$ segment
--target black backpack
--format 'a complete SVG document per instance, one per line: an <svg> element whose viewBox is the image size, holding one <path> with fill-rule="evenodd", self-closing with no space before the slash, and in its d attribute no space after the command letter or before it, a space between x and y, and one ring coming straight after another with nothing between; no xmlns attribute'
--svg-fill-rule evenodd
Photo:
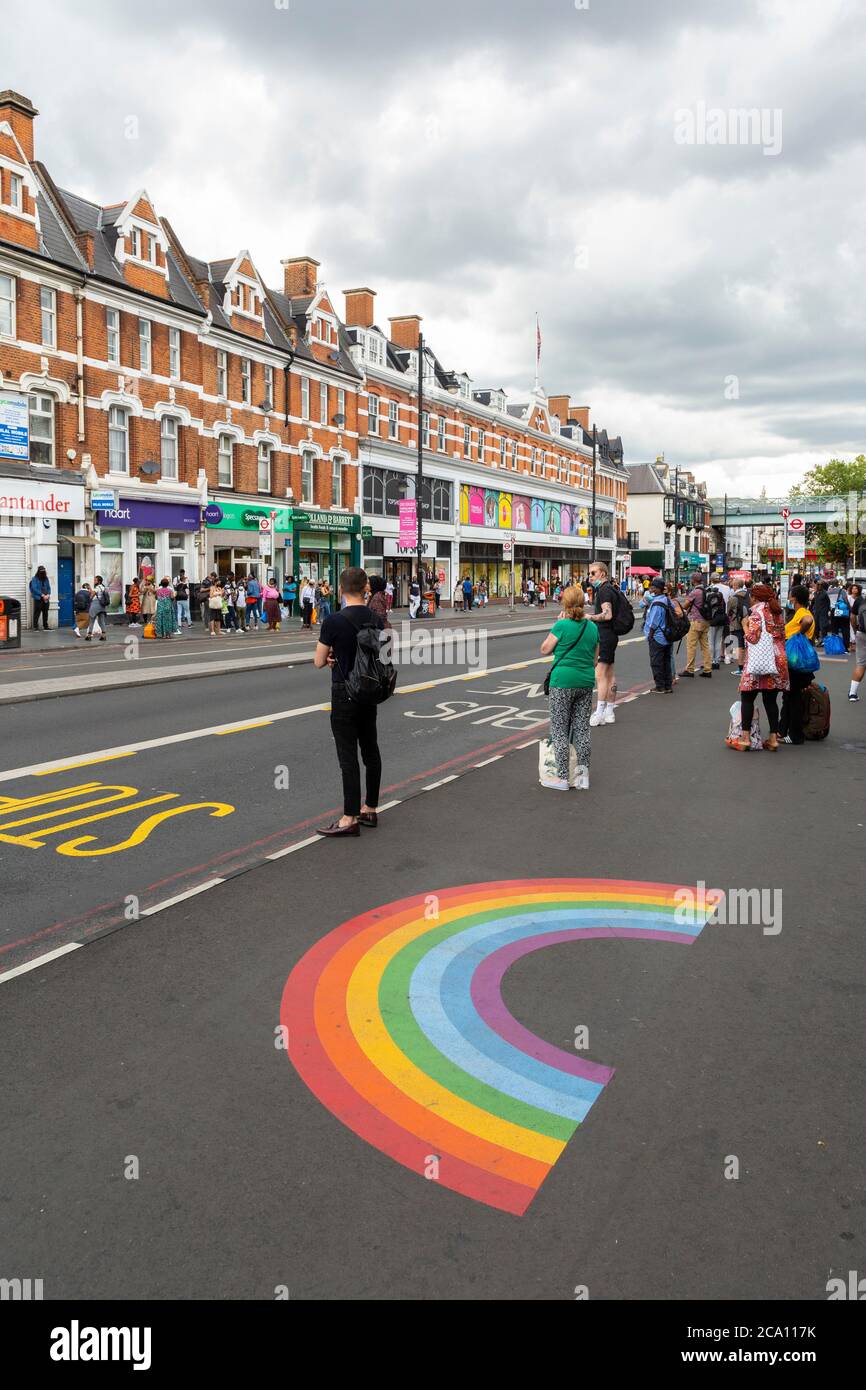
<svg viewBox="0 0 866 1390"><path fill-rule="evenodd" d="M633 629L635 621L633 609L626 596L621 590L617 589L615 593L616 597L612 609L611 628L616 635L623 636Z"/></svg>
<svg viewBox="0 0 866 1390"><path fill-rule="evenodd" d="M711 627L723 626L726 618L726 606L723 594L718 589L713 587L708 590L705 597L705 617Z"/></svg>
<svg viewBox="0 0 866 1390"><path fill-rule="evenodd" d="M393 695L397 681L397 672L390 659L382 660L379 627L367 626L360 629L357 634L357 651L354 666L345 681L345 690L347 698L361 705L379 705Z"/></svg>
<svg viewBox="0 0 866 1390"><path fill-rule="evenodd" d="M665 595L652 602L663 602L665 607L664 636L671 645L682 641L688 633L690 625L687 615L679 616L676 612L670 599Z"/></svg>

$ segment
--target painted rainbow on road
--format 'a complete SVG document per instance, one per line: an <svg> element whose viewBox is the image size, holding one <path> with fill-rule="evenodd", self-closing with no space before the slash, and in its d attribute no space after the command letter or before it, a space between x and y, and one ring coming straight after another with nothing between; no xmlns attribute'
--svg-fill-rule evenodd
<svg viewBox="0 0 866 1390"><path fill-rule="evenodd" d="M705 923L678 924L678 885L598 879L534 879L474 884L404 899L353 918L323 938L300 960L287 981L280 1010L292 1061L307 1086L331 1112L363 1139L421 1176L435 1172L441 1184L473 1199L515 1214L523 1214L574 1132L611 1077L614 1070L548 1044L521 1026L505 1007L500 989L504 974L517 959L546 946L591 938L634 938L690 945Z"/></svg>

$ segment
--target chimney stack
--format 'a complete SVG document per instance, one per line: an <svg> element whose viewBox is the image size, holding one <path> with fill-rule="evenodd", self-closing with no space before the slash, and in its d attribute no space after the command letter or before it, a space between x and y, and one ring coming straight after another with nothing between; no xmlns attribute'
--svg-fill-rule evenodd
<svg viewBox="0 0 866 1390"><path fill-rule="evenodd" d="M284 292L290 298L298 298L310 296L315 294L317 285L317 272L321 263L308 256L283 259L281 263L284 268Z"/></svg>
<svg viewBox="0 0 866 1390"><path fill-rule="evenodd" d="M372 327L374 322L374 306L375 292L366 287L344 290L345 300L345 316L344 321L347 327L355 327L368 328Z"/></svg>
<svg viewBox="0 0 866 1390"><path fill-rule="evenodd" d="M590 424L589 420L590 410L588 406L575 407L571 406L571 418L576 420L582 426L585 431L590 432Z"/></svg>
<svg viewBox="0 0 866 1390"><path fill-rule="evenodd" d="M416 315L394 317L388 318L391 325L391 340L397 347L407 350L417 350L419 344L421 317Z"/></svg>
<svg viewBox="0 0 866 1390"><path fill-rule="evenodd" d="M22 149L27 160L32 163L34 156L34 134L33 130L35 118L39 113L28 98L7 88L0 93L0 121L8 122Z"/></svg>
<svg viewBox="0 0 866 1390"><path fill-rule="evenodd" d="M568 395L553 395L548 397L548 409L551 414L558 416L561 425L567 424L569 415L570 404Z"/></svg>

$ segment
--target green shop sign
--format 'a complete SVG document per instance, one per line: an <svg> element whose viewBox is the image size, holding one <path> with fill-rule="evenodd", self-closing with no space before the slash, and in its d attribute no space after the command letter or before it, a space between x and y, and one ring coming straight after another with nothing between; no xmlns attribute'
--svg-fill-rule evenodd
<svg viewBox="0 0 866 1390"><path fill-rule="evenodd" d="M209 529L247 530L258 531L260 519L269 517L276 512L274 527L276 532L287 532L300 525L306 530L317 531L336 531L355 534L359 530L360 518L355 514L332 511L304 511L277 504L267 503L256 505L225 500L210 499L204 513L204 519Z"/></svg>

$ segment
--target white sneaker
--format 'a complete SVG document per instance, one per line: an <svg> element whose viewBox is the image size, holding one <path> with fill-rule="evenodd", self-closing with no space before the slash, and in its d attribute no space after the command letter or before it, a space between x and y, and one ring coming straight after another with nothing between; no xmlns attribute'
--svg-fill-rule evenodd
<svg viewBox="0 0 866 1390"><path fill-rule="evenodd" d="M609 708L605 713L603 722L606 724L613 724L616 722L615 717L615 712L613 708Z"/></svg>
<svg viewBox="0 0 866 1390"><path fill-rule="evenodd" d="M577 768L575 781L574 785L576 789L583 790L589 789L589 768L585 765L581 765Z"/></svg>
<svg viewBox="0 0 866 1390"><path fill-rule="evenodd" d="M589 723L591 727L597 727L605 722L606 722L604 715L599 715L598 710L590 716Z"/></svg>
<svg viewBox="0 0 866 1390"><path fill-rule="evenodd" d="M76 637L81 638L82 634L80 629L74 626L73 631L73 635Z"/></svg>
<svg viewBox="0 0 866 1390"><path fill-rule="evenodd" d="M546 788L567 791L569 790L569 784L567 779L563 779L547 777L542 777L540 780L541 785Z"/></svg>

